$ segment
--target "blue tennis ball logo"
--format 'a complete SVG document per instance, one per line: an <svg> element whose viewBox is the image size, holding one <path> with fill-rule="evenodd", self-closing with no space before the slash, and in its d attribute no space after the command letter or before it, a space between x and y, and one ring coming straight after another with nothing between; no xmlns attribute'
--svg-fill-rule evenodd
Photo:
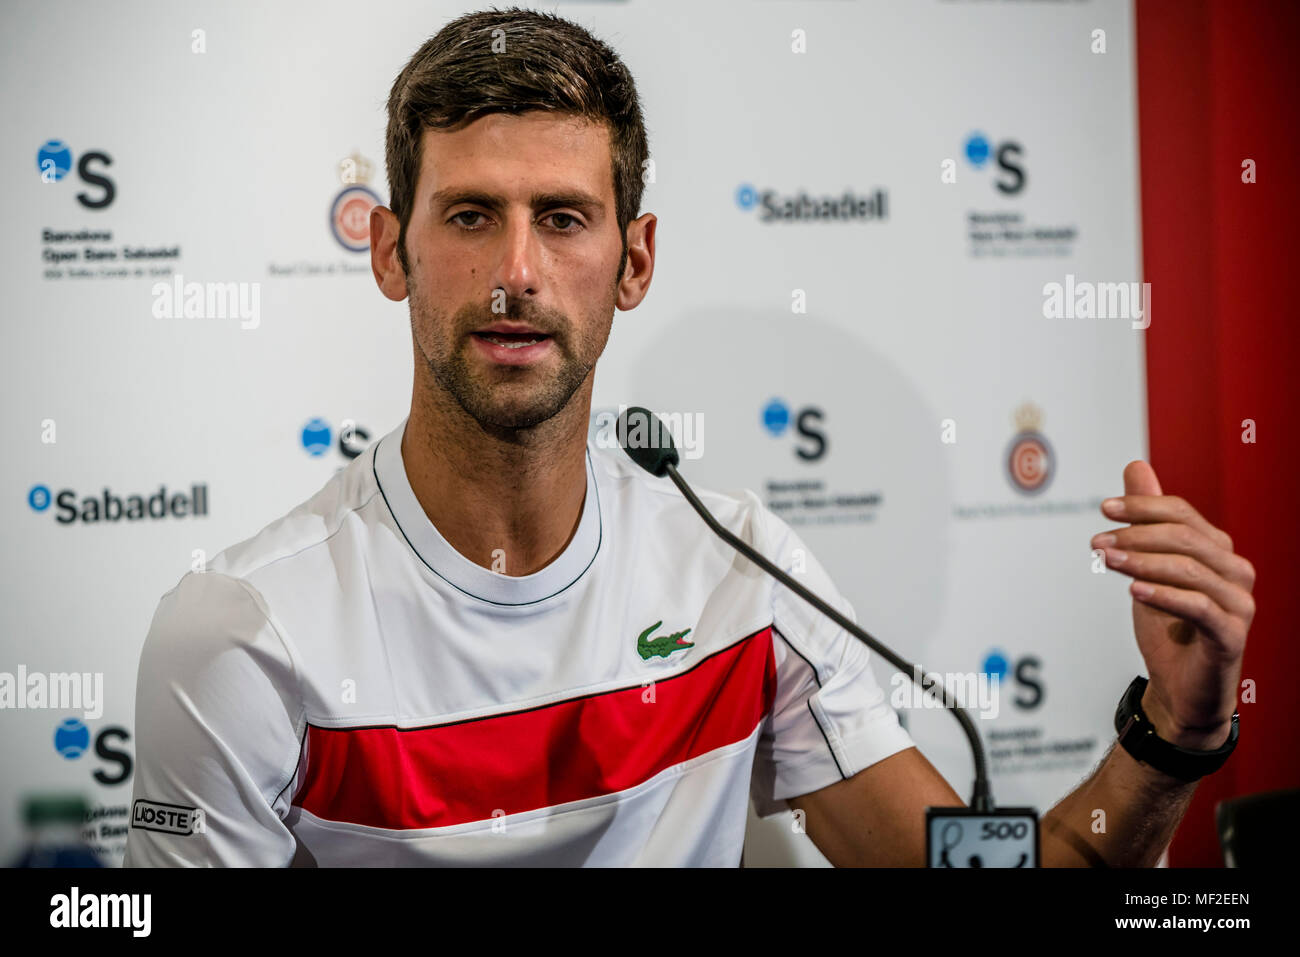
<svg viewBox="0 0 1300 957"><path fill-rule="evenodd" d="M980 167L988 160L991 150L990 144L985 136L979 133L971 134L967 142L965 148L967 158L975 167Z"/></svg>
<svg viewBox="0 0 1300 957"><path fill-rule="evenodd" d="M331 448L331 429L327 422L318 417L310 420L303 428L301 438L304 449L313 456L321 456Z"/></svg>
<svg viewBox="0 0 1300 957"><path fill-rule="evenodd" d="M788 426L790 421L790 412L788 406L779 399L772 399L763 410L762 417L764 427L775 436L780 436Z"/></svg>
<svg viewBox="0 0 1300 957"><path fill-rule="evenodd" d="M67 718L58 725L54 737L54 744L57 751L66 759L76 759L90 746L90 734L88 728L79 720L75 718Z"/></svg>
<svg viewBox="0 0 1300 957"><path fill-rule="evenodd" d="M983 667L983 671L988 674L991 678L999 680L1004 679L1009 669L1009 664L1005 656L1000 651L993 651L986 657Z"/></svg>
<svg viewBox="0 0 1300 957"><path fill-rule="evenodd" d="M41 173L43 179L47 181L59 181L72 169L72 153L66 144L59 140L52 139L43 144L38 153L38 169Z"/></svg>

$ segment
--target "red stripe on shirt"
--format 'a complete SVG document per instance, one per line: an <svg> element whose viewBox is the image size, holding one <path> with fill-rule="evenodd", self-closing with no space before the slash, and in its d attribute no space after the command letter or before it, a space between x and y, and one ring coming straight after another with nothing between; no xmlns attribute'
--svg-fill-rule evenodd
<svg viewBox="0 0 1300 957"><path fill-rule="evenodd" d="M748 738L772 707L776 689L776 668L770 626L707 658L686 672L655 682L653 704L642 700L649 690L638 686L572 699L530 710L417 729L377 728L333 729L310 726L305 776L293 803L322 819L392 829L443 827L492 818L494 811L515 814L630 789L672 766Z"/></svg>

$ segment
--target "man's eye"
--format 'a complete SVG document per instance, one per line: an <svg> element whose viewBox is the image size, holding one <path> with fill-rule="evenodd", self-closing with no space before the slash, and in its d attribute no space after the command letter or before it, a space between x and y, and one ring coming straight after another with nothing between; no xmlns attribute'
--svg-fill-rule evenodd
<svg viewBox="0 0 1300 957"><path fill-rule="evenodd" d="M464 211L451 217L453 221L458 221L465 216L482 216L482 213L475 211ZM473 224L466 223L461 220L460 225L472 228Z"/></svg>
<svg viewBox="0 0 1300 957"><path fill-rule="evenodd" d="M562 232L577 232L581 227L581 223L577 218L571 214L560 212L551 214L549 218L567 221L573 224L575 228L568 228L564 223L558 222L554 225Z"/></svg>

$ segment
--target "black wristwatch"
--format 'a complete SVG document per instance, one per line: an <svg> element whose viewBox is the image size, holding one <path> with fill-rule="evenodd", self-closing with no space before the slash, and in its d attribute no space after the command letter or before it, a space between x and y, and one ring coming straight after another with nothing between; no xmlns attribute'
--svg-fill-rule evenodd
<svg viewBox="0 0 1300 957"><path fill-rule="evenodd" d="M1238 739L1238 712L1233 712L1228 740L1218 749L1207 751L1185 749L1159 737L1141 707L1141 700L1148 682L1147 678L1139 676L1134 679L1121 699L1115 714L1115 726L1119 742L1135 759L1171 776L1187 781L1194 781L1219 769L1234 750Z"/></svg>

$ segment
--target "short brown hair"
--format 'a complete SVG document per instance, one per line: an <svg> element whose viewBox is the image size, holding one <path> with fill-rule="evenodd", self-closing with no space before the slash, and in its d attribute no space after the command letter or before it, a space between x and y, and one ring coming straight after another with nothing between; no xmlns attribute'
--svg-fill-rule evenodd
<svg viewBox="0 0 1300 957"><path fill-rule="evenodd" d="M455 131L490 113L520 113L541 110L579 116L606 125L610 134L616 213L624 253L619 275L626 258L626 227L638 214L644 186L642 171L648 156L648 141L632 74L612 49L579 26L554 14L516 8L475 12L458 17L425 42L406 64L392 86L387 106L386 159L391 209L400 223L397 255L409 274L405 242L421 160L422 135L425 129ZM493 46L504 43L504 52L493 52Z"/></svg>

